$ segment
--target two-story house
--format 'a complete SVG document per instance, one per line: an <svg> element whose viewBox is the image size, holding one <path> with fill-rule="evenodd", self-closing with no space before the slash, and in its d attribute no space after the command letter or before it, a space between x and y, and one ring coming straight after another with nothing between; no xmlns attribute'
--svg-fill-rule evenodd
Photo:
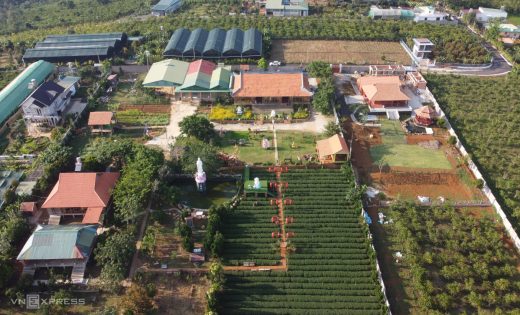
<svg viewBox="0 0 520 315"><path fill-rule="evenodd" d="M29 88L35 88L33 92L25 100L21 105L25 122L29 126L40 128L51 128L61 123L63 116L65 110L69 104L74 93L74 85L65 88L61 85L52 81L47 81L37 87L34 87L29 84Z"/></svg>

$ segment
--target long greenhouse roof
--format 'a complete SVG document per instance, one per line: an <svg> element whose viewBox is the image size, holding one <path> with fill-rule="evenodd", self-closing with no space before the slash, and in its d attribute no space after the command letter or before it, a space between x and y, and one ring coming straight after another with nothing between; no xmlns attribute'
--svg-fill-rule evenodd
<svg viewBox="0 0 520 315"><path fill-rule="evenodd" d="M75 47L49 48L39 48L27 49L22 59L49 58L72 57L84 57L95 56L97 55L101 57L106 56L110 53L111 47L93 46L95 47L83 47L79 48Z"/></svg>
<svg viewBox="0 0 520 315"><path fill-rule="evenodd" d="M260 56L262 53L262 33L256 29L252 28L246 31L239 29L232 29L227 31L217 28L208 31L200 28L191 31L187 29L179 28L173 33L164 51L164 56L181 56L185 57L196 56L214 56L215 54L219 56L234 56L239 57L245 53L249 56Z"/></svg>
<svg viewBox="0 0 520 315"><path fill-rule="evenodd" d="M50 35L45 38L44 42L57 42L61 41L82 40L90 40L95 39L99 40L104 39L106 40L111 39L115 39L122 40L126 37L126 33L116 32L114 33L108 33L86 34L76 34L54 35Z"/></svg>
<svg viewBox="0 0 520 315"><path fill-rule="evenodd" d="M68 48L89 47L97 46L104 47L116 47L118 40L90 40L88 41L77 41L55 42L38 42L35 46L35 48Z"/></svg>

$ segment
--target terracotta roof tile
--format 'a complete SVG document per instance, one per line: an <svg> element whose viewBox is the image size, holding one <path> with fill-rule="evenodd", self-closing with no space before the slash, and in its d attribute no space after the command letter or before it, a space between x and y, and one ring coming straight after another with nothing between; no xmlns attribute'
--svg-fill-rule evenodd
<svg viewBox="0 0 520 315"><path fill-rule="evenodd" d="M188 68L187 75L200 72L204 73L210 76L211 76L213 72L216 68L216 65L209 61L200 59L190 63Z"/></svg>
<svg viewBox="0 0 520 315"><path fill-rule="evenodd" d="M235 75L233 90L233 97L308 97L312 96L312 92L307 89L309 85L307 76L302 73L243 73L239 75Z"/></svg>
<svg viewBox="0 0 520 315"><path fill-rule="evenodd" d="M104 208L102 207L95 207L93 208L88 208L82 220L82 224L96 224L101 223L101 216Z"/></svg>
<svg viewBox="0 0 520 315"><path fill-rule="evenodd" d="M119 172L89 173L83 173L75 172L73 173L60 173L58 181L45 201L41 208L85 208L106 207L109 201L113 189L119 177Z"/></svg>
<svg viewBox="0 0 520 315"><path fill-rule="evenodd" d="M88 122L88 126L103 125L110 125L112 121L113 115L113 113L108 111L101 111L97 112L90 112Z"/></svg>
<svg viewBox="0 0 520 315"><path fill-rule="evenodd" d="M404 93L402 92L400 87L401 83L399 76L366 76L358 79L357 83L360 88L365 94L370 101L408 101L409 97Z"/></svg>
<svg viewBox="0 0 520 315"><path fill-rule="evenodd" d="M37 207L36 202L22 202L20 205L20 211L23 212L32 213L36 211L37 209Z"/></svg>
<svg viewBox="0 0 520 315"><path fill-rule="evenodd" d="M427 118L431 119L437 117L437 114L434 109L429 106L422 106L414 111L416 115L423 118Z"/></svg>
<svg viewBox="0 0 520 315"><path fill-rule="evenodd" d="M317 141L316 147L320 158L323 157L335 154L348 154L349 150L348 146L344 138L336 134L329 138Z"/></svg>

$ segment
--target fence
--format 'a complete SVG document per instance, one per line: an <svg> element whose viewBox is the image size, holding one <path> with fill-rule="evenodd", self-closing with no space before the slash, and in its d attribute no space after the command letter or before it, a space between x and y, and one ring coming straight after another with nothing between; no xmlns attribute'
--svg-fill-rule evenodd
<svg viewBox="0 0 520 315"><path fill-rule="evenodd" d="M476 179L481 179L484 183L483 187L481 190L500 217L505 228L517 249L520 253L520 239L517 234L498 201L489 187L485 179L474 162L471 159L467 151L459 139L455 131L452 127L447 117L431 92L427 87L426 92L427 94L433 102L437 114L445 119L447 129L450 135L455 137L457 140L456 146L462 155L468 159L468 167Z"/></svg>

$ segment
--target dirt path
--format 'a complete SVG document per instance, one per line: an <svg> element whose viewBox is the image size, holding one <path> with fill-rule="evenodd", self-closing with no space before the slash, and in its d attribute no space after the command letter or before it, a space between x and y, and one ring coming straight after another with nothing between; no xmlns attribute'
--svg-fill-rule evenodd
<svg viewBox="0 0 520 315"><path fill-rule="evenodd" d="M319 133L323 132L326 125L329 121L332 121L332 117L328 117L323 115L319 113L313 113L312 117L309 121L298 123L285 124L283 123L275 123L274 126L278 131L295 131L308 132ZM248 131L248 129L263 131L269 131L271 125L267 124L262 125L242 124L224 124L214 123L216 130L233 131Z"/></svg>
<svg viewBox="0 0 520 315"><path fill-rule="evenodd" d="M188 103L180 101L173 101L171 106L170 123L166 127L166 131L165 133L154 138L146 143L148 145L155 145L160 147L164 151L169 151L169 145L174 143L176 138L181 134L179 123L186 117L195 114L197 107Z"/></svg>

